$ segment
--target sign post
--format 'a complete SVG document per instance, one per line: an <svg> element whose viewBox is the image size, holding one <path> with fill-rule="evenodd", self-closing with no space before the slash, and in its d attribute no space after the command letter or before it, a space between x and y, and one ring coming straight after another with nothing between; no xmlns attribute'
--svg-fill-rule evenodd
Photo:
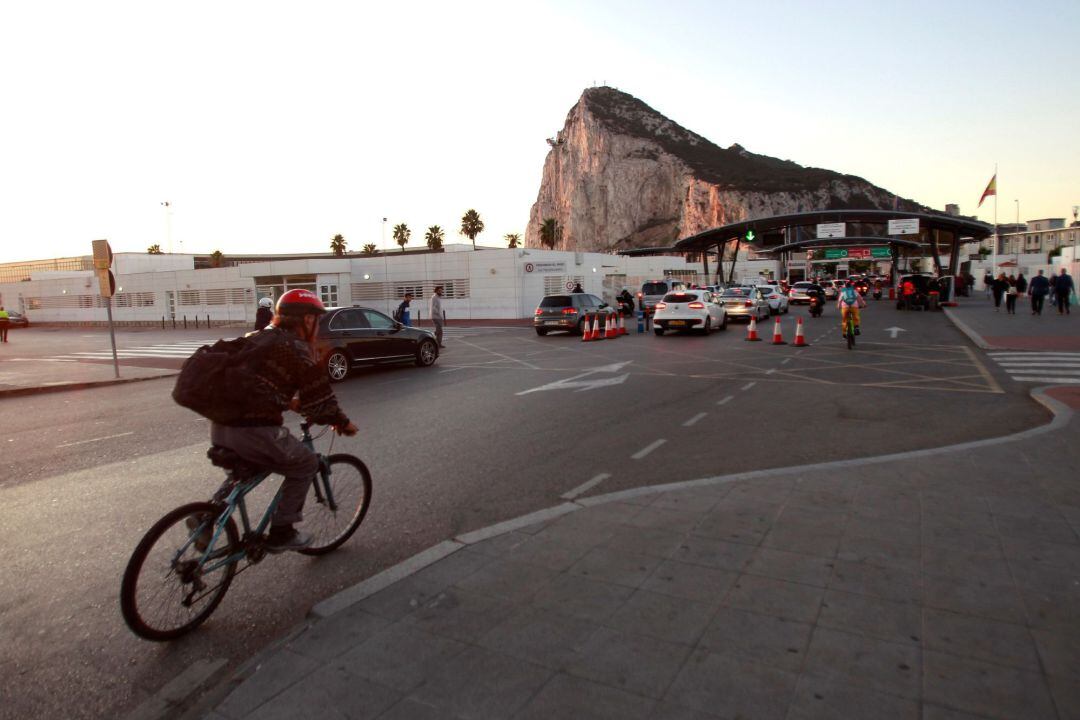
<svg viewBox="0 0 1080 720"><path fill-rule="evenodd" d="M116 378L120 378L113 319L111 309L111 298L115 293L115 278L111 270L113 254L107 240L92 240L94 267L98 278L100 293L105 300L114 366L114 374Z"/></svg>

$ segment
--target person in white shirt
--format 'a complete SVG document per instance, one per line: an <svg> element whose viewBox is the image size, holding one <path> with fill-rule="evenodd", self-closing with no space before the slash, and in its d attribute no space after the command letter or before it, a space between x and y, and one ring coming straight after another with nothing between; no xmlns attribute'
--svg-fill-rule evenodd
<svg viewBox="0 0 1080 720"><path fill-rule="evenodd" d="M441 300L444 292L442 286L436 286L430 301L430 316L434 325L436 338L439 348L446 347L443 343L443 329L445 322L445 313L443 309Z"/></svg>

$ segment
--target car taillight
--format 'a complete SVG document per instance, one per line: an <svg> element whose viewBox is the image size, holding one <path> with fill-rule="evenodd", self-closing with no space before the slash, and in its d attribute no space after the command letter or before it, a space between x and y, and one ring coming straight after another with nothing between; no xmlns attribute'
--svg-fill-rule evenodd
<svg viewBox="0 0 1080 720"><path fill-rule="evenodd" d="M563 315L568 315L577 314L578 310L575 308L566 308L562 310Z"/></svg>
<svg viewBox="0 0 1080 720"><path fill-rule="evenodd" d="M749 300L746 300L744 304L745 307L751 307L753 306L753 302Z"/></svg>
<svg viewBox="0 0 1080 720"><path fill-rule="evenodd" d="M692 302L688 304L688 308L693 309L705 309L703 302Z"/></svg>
<svg viewBox="0 0 1080 720"><path fill-rule="evenodd" d="M542 308L538 307L535 312L535 315L539 316L540 315L541 315L543 311Z"/></svg>
<svg viewBox="0 0 1080 720"><path fill-rule="evenodd" d="M655 305L655 309L657 310L661 310L666 308L667 307L666 303L662 302L660 302Z"/></svg>

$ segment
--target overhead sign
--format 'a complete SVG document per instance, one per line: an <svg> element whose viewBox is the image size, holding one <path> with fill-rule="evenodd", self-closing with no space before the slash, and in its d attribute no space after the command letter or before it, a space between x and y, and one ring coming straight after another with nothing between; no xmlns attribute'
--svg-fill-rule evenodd
<svg viewBox="0 0 1080 720"><path fill-rule="evenodd" d="M564 261L539 261L535 262L530 262L525 264L525 271L529 273L535 272L538 273L552 273L565 274L567 271L567 263Z"/></svg>
<svg viewBox="0 0 1080 720"><path fill-rule="evenodd" d="M823 223L817 225L817 238L841 238L846 236L846 224L842 222L838 223Z"/></svg>
<svg viewBox="0 0 1080 720"><path fill-rule="evenodd" d="M861 247L852 247L848 248L826 248L824 252L825 260L858 259L885 258L890 258L890 253L888 247L875 247L871 248Z"/></svg>
<svg viewBox="0 0 1080 720"><path fill-rule="evenodd" d="M871 250L871 256L875 258L886 258L886 259L891 257L891 253L889 247L872 247Z"/></svg>
<svg viewBox="0 0 1080 720"><path fill-rule="evenodd" d="M919 218L912 218L910 219L894 219L888 221L888 229L887 231L889 235L915 235L919 234Z"/></svg>
<svg viewBox="0 0 1080 720"><path fill-rule="evenodd" d="M849 256L849 252L853 249L849 248L826 248L824 256L826 260L830 260L847 259Z"/></svg>

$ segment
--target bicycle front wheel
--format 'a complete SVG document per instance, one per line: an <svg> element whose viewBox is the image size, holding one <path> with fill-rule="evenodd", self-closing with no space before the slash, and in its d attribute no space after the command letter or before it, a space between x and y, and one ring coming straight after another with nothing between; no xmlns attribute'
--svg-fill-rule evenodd
<svg viewBox="0 0 1080 720"><path fill-rule="evenodd" d="M853 328L849 326L846 332L847 348L850 350L854 348L855 342L855 334Z"/></svg>
<svg viewBox="0 0 1080 720"><path fill-rule="evenodd" d="M314 479L305 504L303 529L313 534L312 544L298 552L308 555L320 555L328 553L340 546L355 532L365 517L371 499L372 485L370 473L366 467L358 458L344 454L335 454L327 458L329 472L325 480L320 474Z"/></svg>
<svg viewBox="0 0 1080 720"><path fill-rule="evenodd" d="M240 551L239 534L231 516L212 548L202 542L208 529L212 534L214 521L222 512L221 507L207 502L197 502L182 506L170 512L151 527L135 549L123 576L120 599L122 615L131 630L141 638L157 641L172 640L193 630L211 615L223 598L236 572L236 563L230 563L209 572L199 568L199 561L208 556L205 566L214 564Z"/></svg>

